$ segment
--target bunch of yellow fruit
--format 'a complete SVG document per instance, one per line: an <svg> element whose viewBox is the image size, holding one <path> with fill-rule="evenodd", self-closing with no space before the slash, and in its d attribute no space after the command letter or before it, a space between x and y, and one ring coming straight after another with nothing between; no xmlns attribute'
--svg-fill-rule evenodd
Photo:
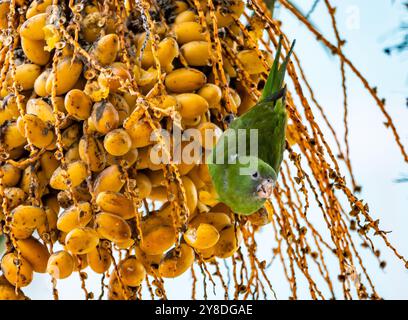
<svg viewBox="0 0 408 320"><path fill-rule="evenodd" d="M0 194L2 201L0 216L3 233L7 240L7 249L1 260L0 299L24 298L24 293L15 290L29 285L36 273L48 273L55 279L65 279L89 266L93 272L110 275L109 299L134 298L147 275L154 277L156 286L161 287L161 279L177 277L187 271L195 261L201 262L231 257L239 247L242 236L233 213L217 200L206 165L202 163L156 164L150 155L155 143L150 136L156 129L176 126L182 129L213 130L215 139L202 142L203 150L212 148L225 127L225 118L232 114L241 114L255 104L258 85L262 85L271 62L271 53L259 49L256 42L262 35L263 23L254 17L252 29L247 29L238 21L246 8L243 0L203 1L140 0L135 2L99 0L73 1L33 0L8 0L0 2L0 64L1 68L0 107ZM262 210L251 218L254 225L262 225L268 222L267 212ZM251 33L254 44L241 41L243 32ZM116 250L125 253L117 263ZM181 150L188 146L182 142Z"/></svg>

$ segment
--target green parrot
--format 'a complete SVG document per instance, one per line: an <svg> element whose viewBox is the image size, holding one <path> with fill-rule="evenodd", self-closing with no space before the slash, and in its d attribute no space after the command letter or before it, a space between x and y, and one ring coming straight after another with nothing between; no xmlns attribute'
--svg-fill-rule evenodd
<svg viewBox="0 0 408 320"><path fill-rule="evenodd" d="M219 200L229 206L236 214L249 215L260 209L271 195L279 172L285 148L285 136L287 121L287 114L285 105L286 87L283 82L287 65L294 46L294 42L288 54L280 66L279 59L282 47L282 39L280 39L274 62L270 71L261 96L257 104L247 112L231 122L228 129L223 133L207 159L209 172ZM253 151L253 147L257 147L256 155Z"/></svg>

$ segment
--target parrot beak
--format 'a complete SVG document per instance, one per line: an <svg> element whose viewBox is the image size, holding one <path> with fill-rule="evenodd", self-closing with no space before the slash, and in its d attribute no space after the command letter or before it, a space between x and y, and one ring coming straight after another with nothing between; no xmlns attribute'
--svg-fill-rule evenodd
<svg viewBox="0 0 408 320"><path fill-rule="evenodd" d="M257 189L257 193L258 197L265 199L269 198L272 194L274 185L274 181L271 179L263 179L261 183L261 184L258 185Z"/></svg>

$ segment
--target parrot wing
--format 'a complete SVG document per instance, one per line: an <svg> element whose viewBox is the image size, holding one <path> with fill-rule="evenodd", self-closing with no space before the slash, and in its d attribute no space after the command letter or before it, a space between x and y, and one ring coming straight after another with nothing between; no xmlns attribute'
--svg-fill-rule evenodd
<svg viewBox="0 0 408 320"><path fill-rule="evenodd" d="M258 157L269 165L278 173L283 159L283 153L285 149L285 139L287 119L287 114L285 104L285 99L286 89L284 86L284 81L285 73L295 42L293 44L288 54L281 65L279 67L279 58L282 46L282 39L281 37L277 50L274 62L272 66L261 97L259 102L251 109L246 113L232 122L230 128L235 130L246 129L246 149L247 155L256 155L251 152L251 139L250 130L254 129L258 130Z"/></svg>

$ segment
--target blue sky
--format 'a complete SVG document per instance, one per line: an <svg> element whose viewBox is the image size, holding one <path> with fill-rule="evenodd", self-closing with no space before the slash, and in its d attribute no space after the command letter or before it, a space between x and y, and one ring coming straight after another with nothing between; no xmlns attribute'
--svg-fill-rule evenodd
<svg viewBox="0 0 408 320"><path fill-rule="evenodd" d="M361 82L347 70L347 83L349 90L349 112L351 159L357 180L363 187L361 197L369 203L372 216L380 219L382 229L393 231L388 237L404 256L408 256L408 184L398 184L393 181L403 174L408 174L408 169L392 137L390 130L386 129L383 124L384 118L371 97L363 88ZM332 0L333 5L338 5L337 17L342 36L348 41L344 48L346 54L359 68L372 86L377 86L380 97L387 98L387 109L394 120L404 145L408 147L408 112L405 100L408 96L407 81L408 59L406 54L386 56L381 49L391 42L386 36L394 37L403 11L397 0L393 6L391 0ZM326 52L314 39L304 27L287 12L281 10L277 13L284 24L283 28L290 37L297 40L296 51L319 100L340 136L343 135L343 119L342 93L340 84L339 61ZM385 270L379 270L377 261L369 254L363 255L364 261L377 286L378 294L387 299L408 299L408 270L384 246L378 238L376 242L388 264ZM168 282L166 286L171 298L181 299L190 297L191 283L190 274ZM33 285L25 290L34 299L52 298L49 277L36 275ZM72 279L58 282L61 298L84 298L80 289L79 276L73 275ZM312 16L314 21L330 40L335 43L330 22L322 2ZM268 271L279 298L286 299L290 293L277 264ZM266 258L270 257L270 250L274 245L270 229L264 228L259 237L259 254ZM99 277L93 277L89 271L90 277L86 285L95 291L95 295L99 295ZM302 7L309 8L314 0L298 0ZM350 28L350 20L358 16L359 26ZM329 267L336 271L336 260L328 259ZM306 291L301 288L300 297L307 298ZM310 215L318 215L318 211L311 210ZM317 223L317 227L325 229L325 225ZM299 277L299 287L302 287L302 278ZM222 298L221 286L220 294L215 297Z"/></svg>

